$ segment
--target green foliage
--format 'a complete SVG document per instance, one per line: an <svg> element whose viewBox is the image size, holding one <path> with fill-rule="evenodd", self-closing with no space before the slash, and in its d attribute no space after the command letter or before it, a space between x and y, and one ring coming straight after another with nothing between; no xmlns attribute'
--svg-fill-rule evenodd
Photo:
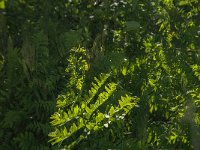
<svg viewBox="0 0 200 150"><path fill-rule="evenodd" d="M200 2L196 0L154 0L150 1L140 0L109 0L92 0L88 1L82 0L57 1L53 0L0 0L0 127L0 149L5 150L10 149L14 150L23 149L57 149L64 147L74 149L200 149L199 140L199 113L199 97L200 89L199 85L200 73L200 33ZM48 119L52 114L53 129ZM48 132L51 136L50 140L55 146L48 143Z"/></svg>
<svg viewBox="0 0 200 150"><path fill-rule="evenodd" d="M1 54L0 57L0 72L3 67L4 63L4 58Z"/></svg>
<svg viewBox="0 0 200 150"><path fill-rule="evenodd" d="M140 24L138 22L134 21L129 21L125 24L128 24L126 26L126 30L129 31L135 30L139 28L140 26Z"/></svg>
<svg viewBox="0 0 200 150"><path fill-rule="evenodd" d="M47 65L49 65L47 61L48 57L47 40L42 32L37 32L33 37L33 41L29 41L32 45L35 41L34 48L29 46L29 53L25 52L23 48L19 49L13 48L12 40L9 37L8 44L8 52L5 58L5 64L2 70L1 75L1 80L2 80L0 93L1 113L1 127L0 131L1 141L1 149L5 149L2 147L7 147L7 149L50 149L45 139L48 133L51 129L48 123L48 118L51 113L55 110L54 106L56 102L46 99L51 95L48 95L49 92L54 90L48 84L49 81L44 78L42 74L46 74ZM52 84L52 81L49 82Z"/></svg>
<svg viewBox="0 0 200 150"><path fill-rule="evenodd" d="M191 66L192 70L194 73L194 74L198 79L199 81L200 79L200 67L196 64Z"/></svg>
<svg viewBox="0 0 200 150"><path fill-rule="evenodd" d="M21 37L23 41L19 47L16 46L17 40L14 35L9 36L7 40L1 39L6 41L7 45L8 46L4 47L4 42L1 46L2 50L1 53L4 54L3 61L4 62L0 72L0 120L0 136L1 140L0 145L0 149L25 149L23 150L32 149L54 149L48 142L48 134L51 129L49 122L49 117L55 110L55 98L59 90L64 84L63 74L66 74L59 68L63 68L64 62L60 63L62 59L60 53L63 48L63 43L57 44L57 48L59 48L60 52L54 50L51 41L52 39L50 35L47 35L42 27L42 20L37 20L37 26L31 27L31 31L27 29L32 25L26 25L23 29L23 36ZM61 82L61 86L57 87L57 82ZM60 41L64 40L59 34ZM7 23L8 25L13 26L11 24ZM50 33L53 34L54 30Z"/></svg>
<svg viewBox="0 0 200 150"><path fill-rule="evenodd" d="M0 2L0 9L4 9L5 7L5 2L6 1L2 0Z"/></svg>
<svg viewBox="0 0 200 150"><path fill-rule="evenodd" d="M99 78L94 78L95 82L90 83L91 86L89 91L82 91L85 84L85 80L84 80L86 72L84 72L88 70L88 66L85 59L82 57L86 55L86 51L82 48L72 49L68 59L69 64L66 70L70 75L69 82L67 86L70 90L64 96L63 94L58 97L57 103L58 111L54 113L51 117L52 120L51 123L54 127L55 125L55 130L48 135L51 137L50 141L53 145L58 143L62 143L64 140L68 140L65 147L69 149L82 140L87 138L92 132L96 132L104 128L108 128L114 122L121 120L137 103L138 99L129 95L120 96L122 97L118 101L112 104L109 100L117 89L117 84L113 82L106 82L110 75L108 74L101 74ZM104 86L104 90L102 89ZM76 69L79 68L79 70ZM79 133L79 135L76 134Z"/></svg>

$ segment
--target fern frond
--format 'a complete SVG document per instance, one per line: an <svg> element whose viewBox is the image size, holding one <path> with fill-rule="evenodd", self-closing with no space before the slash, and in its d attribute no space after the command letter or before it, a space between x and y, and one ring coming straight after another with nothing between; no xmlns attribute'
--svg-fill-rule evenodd
<svg viewBox="0 0 200 150"><path fill-rule="evenodd" d="M105 91L104 91L99 94L98 95L97 99L95 99L95 95L96 95L99 89L107 79L109 76L105 74L101 74L100 79L95 78L95 79L97 83L92 82L91 86L92 86L90 90L88 95L84 97L84 101L79 101L82 103L79 105L73 105L68 108L67 111L60 109L51 116L52 121L51 122L52 125L55 126L55 131L48 134L52 138L48 141L51 142L54 146L54 144L61 143L76 133L80 130L82 129L84 131L91 132L95 132L105 127L106 125L104 124L109 124L123 118L135 105L137 103L136 98L130 97L132 96L127 95L123 97L119 100L119 106L111 107L108 112L100 112L99 109L105 102L109 100L109 99L116 90L117 86L118 85L112 82L105 85ZM81 139L85 139L86 137L85 133L81 133L82 138ZM68 145L67 146L71 147L74 143L74 141ZM76 141L80 140L79 138L77 139L76 137ZM107 114L109 114L109 118L108 119Z"/></svg>
<svg viewBox="0 0 200 150"><path fill-rule="evenodd" d="M192 65L191 67L194 74L198 79L200 82L200 66L199 66L196 64Z"/></svg>
<svg viewBox="0 0 200 150"><path fill-rule="evenodd" d="M88 64L86 60L87 58L86 51L84 48L80 48L80 47L76 49L74 48L70 50L69 58L67 59L69 64L66 69L65 71L69 74L69 81L67 85L67 88L70 89L64 96L60 95L57 100L57 107L60 108L68 106L77 101L78 97L77 97L77 93L79 93L78 95L81 95L83 89L85 77L85 75L89 68L88 69Z"/></svg>

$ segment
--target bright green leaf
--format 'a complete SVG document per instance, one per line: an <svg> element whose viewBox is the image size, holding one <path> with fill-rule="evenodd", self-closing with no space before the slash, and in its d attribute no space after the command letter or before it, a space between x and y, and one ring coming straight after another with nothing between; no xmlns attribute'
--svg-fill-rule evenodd
<svg viewBox="0 0 200 150"><path fill-rule="evenodd" d="M5 3L6 2L2 1L0 3L0 9L5 9Z"/></svg>
<svg viewBox="0 0 200 150"><path fill-rule="evenodd" d="M138 22L134 21L128 21L126 24L126 31L130 31L138 29L140 26L140 24Z"/></svg>

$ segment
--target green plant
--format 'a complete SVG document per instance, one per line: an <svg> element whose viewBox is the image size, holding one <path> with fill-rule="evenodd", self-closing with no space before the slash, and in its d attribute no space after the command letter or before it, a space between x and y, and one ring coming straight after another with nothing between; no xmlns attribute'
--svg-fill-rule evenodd
<svg viewBox="0 0 200 150"><path fill-rule="evenodd" d="M199 40L200 22L200 2L196 0L154 0L150 1L142 0L109 0L92 0L88 1L82 0L57 1L53 0L0 0L0 127L0 149L57 149L58 142L62 147L71 145L74 149L127 149L199 149L199 84L200 44ZM139 107L134 107L132 103L128 114L118 101L125 97L127 102L131 99L137 101ZM118 110L123 109L119 112L120 120L115 116L108 118L111 108ZM56 111L63 115L61 119L57 114L53 114L54 131L49 123L49 116ZM51 132L56 134L51 139L55 146L50 145L47 134ZM72 120L64 124L66 116ZM55 107L57 94L60 93L57 99L57 111ZM86 48L72 48L80 45ZM63 136L70 137L62 141ZM82 137L79 142L78 135ZM83 126L79 125L83 120ZM96 118L100 118L99 123Z"/></svg>
<svg viewBox="0 0 200 150"><path fill-rule="evenodd" d="M108 74L101 74L99 78L94 78L95 82L90 83L91 87L89 91L83 90L86 84L84 80L86 74L85 74L88 69L86 61L83 56L86 55L86 51L82 48L78 48L76 49L72 49L70 55L68 59L69 64L66 70L70 75L68 87L69 91L65 94L60 95L57 100L57 105L58 109L51 117L52 120L51 123L55 127L54 131L49 134L51 138L50 141L53 145L59 143L65 143L64 147L68 148L72 148L76 144L78 144L81 140L86 139L89 134L93 132L97 132L101 129L111 127L109 125L122 119L123 120L124 116L137 104L138 98L127 95L121 96L121 98L113 103L109 101L117 89L117 84L113 82L106 82L110 75ZM103 90L102 88L106 88ZM79 68L79 70L76 69Z"/></svg>

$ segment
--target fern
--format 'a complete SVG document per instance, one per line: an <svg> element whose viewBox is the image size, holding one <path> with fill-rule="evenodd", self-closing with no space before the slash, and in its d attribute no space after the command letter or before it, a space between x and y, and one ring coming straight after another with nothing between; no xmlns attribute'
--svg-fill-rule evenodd
<svg viewBox="0 0 200 150"><path fill-rule="evenodd" d="M51 124L55 127L53 132L49 133L50 141L53 145L67 141L66 148L73 148L74 144L78 144L81 140L86 139L88 134L99 131L101 129L107 128L113 122L123 119L126 114L137 104L138 98L132 97L129 95L123 96L118 100L118 104L109 104L105 110L104 104L109 101L109 100L117 90L117 84L113 82L108 82L108 80L111 75L102 73L99 78L95 77L94 79L95 81L90 84L90 90L87 92L83 92L76 83L80 78L84 79L87 69L87 65L85 60L80 56L80 52L84 52L86 50L78 48L77 51L72 48L72 52L79 52L74 55L70 55L68 60L69 64L66 70L71 75L70 78L73 82L69 82L67 87L70 88L66 95L62 95L58 97L57 104L58 110L51 117ZM85 83L83 79L80 83L82 88ZM76 70L78 66L81 70ZM76 94L71 97L71 93ZM75 137L72 141L70 137ZM74 91L77 91L77 88L79 92L75 93ZM81 134L78 138L77 134ZM73 61L77 59L79 61ZM104 90L102 89L104 86ZM76 58L79 57L79 59Z"/></svg>
<svg viewBox="0 0 200 150"><path fill-rule="evenodd" d="M56 86L51 86L61 79L54 74L58 73L57 69L51 61L49 54L48 39L42 30L37 31L32 35L28 34L24 41L22 48L17 48L19 49L13 47L13 42L10 37L8 41L7 55L5 55L5 62L0 77L1 77L0 90L0 107L1 111L0 116L1 120L0 125L1 126L0 133L1 143L2 147L9 147L5 149L25 149L23 150L32 149L36 149L40 150L45 149L52 149L50 144L46 143L47 139L47 134L51 131L51 126L48 124L50 115L55 111L55 102L52 98L57 91Z"/></svg>
<svg viewBox="0 0 200 150"><path fill-rule="evenodd" d="M80 47L76 49L75 48L70 51L68 59L68 64L69 64L65 70L69 77L69 83L67 84L67 88L70 90L64 95L59 95L57 99L57 107L66 107L66 104L71 105L69 104L73 103L77 101L76 93L81 93L83 89L84 84L83 82L85 78L85 75L89 68L89 67L86 60L87 59L86 54L86 50Z"/></svg>
<svg viewBox="0 0 200 150"><path fill-rule="evenodd" d="M196 63L195 65L192 65L191 67L194 74L198 79L200 82L200 65L199 67Z"/></svg>

